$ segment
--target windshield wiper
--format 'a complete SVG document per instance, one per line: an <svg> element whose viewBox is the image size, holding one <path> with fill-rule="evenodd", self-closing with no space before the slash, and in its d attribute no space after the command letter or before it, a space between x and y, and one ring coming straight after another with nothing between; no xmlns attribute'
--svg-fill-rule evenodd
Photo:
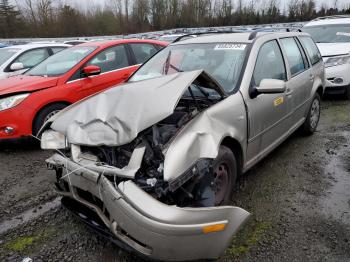
<svg viewBox="0 0 350 262"><path fill-rule="evenodd" d="M166 75L167 75L170 65L171 50L170 52L169 50L169 53L165 62L163 69L163 73Z"/></svg>
<svg viewBox="0 0 350 262"><path fill-rule="evenodd" d="M182 72L184 71L180 69L170 63L171 53L171 51L169 51L169 53L165 62L163 72L166 76L168 74L169 68L171 68L178 72Z"/></svg>
<svg viewBox="0 0 350 262"><path fill-rule="evenodd" d="M191 86L191 84L188 88L190 94L197 108L199 109L199 105L196 98L195 97L192 90Z"/></svg>
<svg viewBox="0 0 350 262"><path fill-rule="evenodd" d="M203 95L207 100L212 102L213 101L210 97L209 91L208 93L206 90L205 91L203 87L199 85L193 84Z"/></svg>
<svg viewBox="0 0 350 262"><path fill-rule="evenodd" d="M178 72L184 72L184 71L178 68L171 64L169 64L170 67Z"/></svg>

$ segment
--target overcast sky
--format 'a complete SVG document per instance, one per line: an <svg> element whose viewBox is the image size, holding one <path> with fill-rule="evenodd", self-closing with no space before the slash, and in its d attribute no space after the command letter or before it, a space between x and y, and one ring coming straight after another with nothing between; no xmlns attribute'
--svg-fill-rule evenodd
<svg viewBox="0 0 350 262"><path fill-rule="evenodd" d="M60 2L70 4L77 8L84 9L88 9L93 5L104 5L105 2L112 1L110 0L55 0L52 2L56 3ZM350 0L315 0L317 7L318 8L319 8L323 5L327 6L328 7L333 7L335 2L338 2L337 6L340 7L348 7L350 4ZM275 0L280 3L282 11L285 10L291 0ZM256 0L258 6L270 0ZM24 0L11 0L14 2L20 3ZM252 0L243 0L243 2L249 2ZM232 0L237 3L240 0Z"/></svg>

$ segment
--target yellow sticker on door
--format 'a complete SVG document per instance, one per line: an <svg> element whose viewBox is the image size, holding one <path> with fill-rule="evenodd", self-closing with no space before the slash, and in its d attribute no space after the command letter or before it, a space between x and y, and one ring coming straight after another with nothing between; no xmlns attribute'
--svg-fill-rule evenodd
<svg viewBox="0 0 350 262"><path fill-rule="evenodd" d="M284 102L284 98L282 97L280 97L274 100L274 105L275 107L280 105Z"/></svg>

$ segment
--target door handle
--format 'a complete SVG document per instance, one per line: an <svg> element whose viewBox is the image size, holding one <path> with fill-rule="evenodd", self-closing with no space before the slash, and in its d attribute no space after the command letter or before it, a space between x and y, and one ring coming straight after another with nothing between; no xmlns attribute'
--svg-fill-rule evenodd
<svg viewBox="0 0 350 262"><path fill-rule="evenodd" d="M285 90L287 91L286 94L286 96L290 96L293 92L293 90L289 89Z"/></svg>
<svg viewBox="0 0 350 262"><path fill-rule="evenodd" d="M312 73L309 77L309 78L312 82L314 79L314 75Z"/></svg>

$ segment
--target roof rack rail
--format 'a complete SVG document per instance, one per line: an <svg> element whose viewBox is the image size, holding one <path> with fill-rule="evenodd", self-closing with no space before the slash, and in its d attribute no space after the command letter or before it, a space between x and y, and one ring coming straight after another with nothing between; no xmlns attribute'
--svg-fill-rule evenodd
<svg viewBox="0 0 350 262"><path fill-rule="evenodd" d="M328 16L318 17L310 21L316 21L330 19L346 18L350 18L350 15L345 14L343 15L336 15Z"/></svg>
<svg viewBox="0 0 350 262"><path fill-rule="evenodd" d="M174 40L173 43L179 42L180 41L184 38L187 37L191 37L205 35L213 34L217 34L234 33L244 33L244 31L237 30L233 30L231 31L214 31L202 32L186 34L179 37Z"/></svg>
<svg viewBox="0 0 350 262"><path fill-rule="evenodd" d="M249 36L248 40L252 40L256 38L257 34L263 32L269 33L270 32L278 32L282 30L285 30L287 32L293 32L294 29L297 32L302 32L300 28L295 29L297 28L280 27L275 27L277 28L259 28L253 31Z"/></svg>

